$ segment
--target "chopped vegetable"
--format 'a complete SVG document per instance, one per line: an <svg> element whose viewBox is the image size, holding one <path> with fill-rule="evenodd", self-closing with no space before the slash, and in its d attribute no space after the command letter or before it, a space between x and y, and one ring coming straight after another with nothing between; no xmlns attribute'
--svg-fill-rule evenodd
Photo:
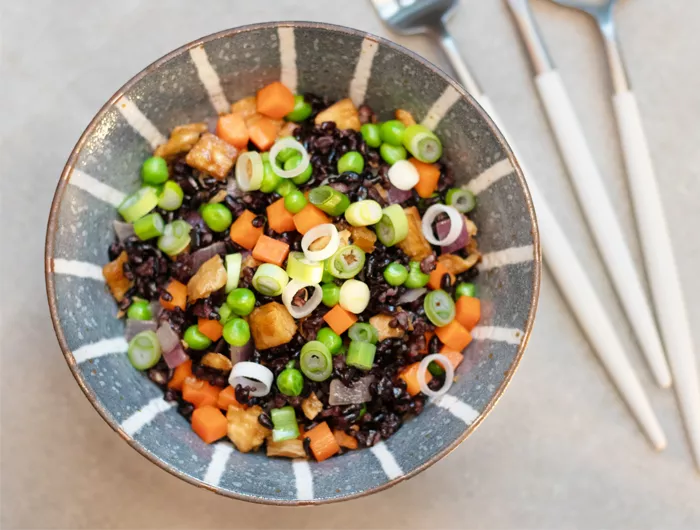
<svg viewBox="0 0 700 530"><path fill-rule="evenodd" d="M271 390L274 378L272 371L266 367L258 363L254 362L239 360L234 365L229 377L229 384L235 388L239 386L248 387L250 396L255 397L262 397L268 395ZM231 353L233 357L233 349Z"/></svg>
<svg viewBox="0 0 700 530"><path fill-rule="evenodd" d="M307 260L313 262L319 262L331 258L338 248L340 243L339 236L337 229L333 224L327 223L313 227L305 233L302 239L301 246L304 254Z"/></svg>
<svg viewBox="0 0 700 530"><path fill-rule="evenodd" d="M249 151L241 154L236 163L235 174L237 186L243 191L250 191L259 190L262 185L265 170L263 161L260 154L255 151Z"/></svg>
<svg viewBox="0 0 700 530"><path fill-rule="evenodd" d="M346 279L354 277L363 269L366 259L365 252L356 245L348 245L336 251L328 261L328 271L335 277L341 279Z"/></svg>
<svg viewBox="0 0 700 530"><path fill-rule="evenodd" d="M420 261L433 253L432 249L430 245L423 234L420 214L418 210L414 205L403 210L406 215L408 228L406 238L398 244L399 248L413 260Z"/></svg>
<svg viewBox="0 0 700 530"><path fill-rule="evenodd" d="M416 122L412 115L409 111L402 109L396 109L395 114L395 118L401 122L404 126L408 127L416 124Z"/></svg>
<svg viewBox="0 0 700 530"><path fill-rule="evenodd" d="M409 159L409 161L417 169L419 176L419 181L414 188L415 190L421 198L430 198L437 189L437 187L440 175L440 169L435 165L422 162L414 158Z"/></svg>
<svg viewBox="0 0 700 530"><path fill-rule="evenodd" d="M272 432L272 440L275 442L279 442L298 438L300 434L295 411L293 407L289 406L271 409L270 414L274 428Z"/></svg>
<svg viewBox="0 0 700 530"><path fill-rule="evenodd" d="M288 159L284 164L284 170L290 174L295 173L299 173L290 180L296 185L302 185L309 181L313 173L313 169L312 165L305 162L306 157L297 154Z"/></svg>
<svg viewBox="0 0 700 530"><path fill-rule="evenodd" d="M294 367L295 361L290 361L285 369L277 376L276 383L279 390L282 394L289 396L299 396L303 390L304 382L304 378L301 372Z"/></svg>
<svg viewBox="0 0 700 530"><path fill-rule="evenodd" d="M404 147L417 159L424 163L434 163L441 157L443 148L439 138L430 130L422 125L416 124L406 128L402 139Z"/></svg>
<svg viewBox="0 0 700 530"><path fill-rule="evenodd" d="M356 151L348 151L340 157L337 163L337 170L339 174L346 172L353 172L359 174L364 170L365 163L362 154Z"/></svg>
<svg viewBox="0 0 700 530"><path fill-rule="evenodd" d="M289 245L283 242L261 234L252 252L253 257L257 260L266 263L270 263L281 267L289 254Z"/></svg>
<svg viewBox="0 0 700 530"><path fill-rule="evenodd" d="M309 397L303 400L301 406L302 410L304 414L309 420L313 420L323 409L323 404L318 398L313 391L309 396Z"/></svg>
<svg viewBox="0 0 700 530"><path fill-rule="evenodd" d="M308 170L310 167L310 157L304 146L292 137L287 137L276 141L269 154L269 161L274 172L281 177L286 179L290 179L301 176L302 174L306 175L304 181L308 180L311 174ZM283 159L284 169L279 166L278 161ZM292 162L297 154L298 158ZM301 183L295 180L294 183Z"/></svg>
<svg viewBox="0 0 700 530"><path fill-rule="evenodd" d="M346 360L346 364L365 371L371 370L373 365L376 352L376 346L370 342L363 342L355 340L352 340L349 345Z"/></svg>
<svg viewBox="0 0 700 530"><path fill-rule="evenodd" d="M320 462L332 456L340 451L340 447L328 425L327 422L323 422L305 433L305 438L310 439L310 448L316 460Z"/></svg>
<svg viewBox="0 0 700 530"><path fill-rule="evenodd" d="M158 185L163 183L169 179L169 172L166 160L161 157L155 156L147 159L143 164L141 170L141 175L145 184Z"/></svg>
<svg viewBox="0 0 700 530"><path fill-rule="evenodd" d="M212 342L209 338L200 331L197 325L190 325L184 332L183 339L187 345L187 347L193 350L203 350L209 347Z"/></svg>
<svg viewBox="0 0 700 530"><path fill-rule="evenodd" d="M336 334L341 335L350 328L350 326L357 321L357 317L352 313L344 309L338 304L333 307L329 312L324 315L323 319Z"/></svg>
<svg viewBox="0 0 700 530"><path fill-rule="evenodd" d="M190 224L183 220L175 220L164 227L163 233L159 238L157 244L158 248L167 254L168 256L173 257L185 251L189 247L191 240L190 232L192 228Z"/></svg>
<svg viewBox="0 0 700 530"><path fill-rule="evenodd" d="M164 185L158 201L158 207L168 211L174 211L181 207L182 203L183 203L184 193L180 185L174 181L167 181Z"/></svg>
<svg viewBox="0 0 700 530"><path fill-rule="evenodd" d="M341 337L331 329L327 327L323 327L318 331L316 336L316 340L324 344L328 349L332 356L340 352L343 346L343 343ZM359 324L354 324L355 326Z"/></svg>
<svg viewBox="0 0 700 530"><path fill-rule="evenodd" d="M405 381L408 394L413 397L418 394L421 390L418 378L418 374L420 363L416 362L407 366L400 373L398 377ZM425 369L425 379L427 385L432 379L432 375Z"/></svg>
<svg viewBox="0 0 700 530"><path fill-rule="evenodd" d="M121 302L127 292L134 284L133 280L130 280L124 276L123 267L128 261L128 256L126 251L122 251L117 258L103 267L102 272L107 285L116 301Z"/></svg>
<svg viewBox="0 0 700 530"><path fill-rule="evenodd" d="M147 321L152 319L153 317L152 311L150 305L147 301L143 300L134 300L128 309L127 314L127 318L131 320L138 320Z"/></svg>
<svg viewBox="0 0 700 530"><path fill-rule="evenodd" d="M406 130L406 126L399 120L390 120L380 124L380 134L382 142L394 146L401 146L404 132Z"/></svg>
<svg viewBox="0 0 700 530"><path fill-rule="evenodd" d="M360 130L361 125L358 111L351 99L347 98L337 102L326 109L318 113L314 121L317 126L325 122L330 121L335 122L337 129L352 129L356 131Z"/></svg>
<svg viewBox="0 0 700 530"><path fill-rule="evenodd" d="M402 146L394 146L390 144L386 143L382 143L380 147L380 154L383 160L390 165L392 165L397 162L401 160L405 160L407 157L407 153L406 149Z"/></svg>
<svg viewBox="0 0 700 530"><path fill-rule="evenodd" d="M348 331L348 336L352 341L361 342L368 342L372 344L376 344L378 340L378 335L377 331L372 324L364 323L354 323Z"/></svg>
<svg viewBox="0 0 700 530"><path fill-rule="evenodd" d="M464 218L455 208L441 204L434 204L429 207L424 214L421 223L422 230L423 234L429 243L443 247L447 247L458 241L462 233L465 241L461 246L465 245L468 239L464 223ZM438 230L438 237L434 236L432 224L440 214L446 214L449 216L449 225L446 224L448 221L439 221L436 227ZM439 230L442 223L443 229ZM447 235L443 235L446 230ZM449 227L448 231L445 227Z"/></svg>
<svg viewBox="0 0 700 530"><path fill-rule="evenodd" d="M438 257L438 263L442 265L446 271L455 276L464 272L473 266L469 261L455 254L443 254Z"/></svg>
<svg viewBox="0 0 700 530"><path fill-rule="evenodd" d="M472 339L470 332L460 324L458 320L455 319L445 326L436 328L436 334L443 344L457 352L461 352L468 346Z"/></svg>
<svg viewBox="0 0 700 530"><path fill-rule="evenodd" d="M223 232L228 229L232 222L232 213L227 207L219 203L211 203L203 206L201 214L206 225L214 232Z"/></svg>
<svg viewBox="0 0 700 530"><path fill-rule="evenodd" d="M353 450L358 448L358 444L357 440L353 437L340 430L334 430L333 433L336 440L339 446L342 447Z"/></svg>
<svg viewBox="0 0 700 530"><path fill-rule="evenodd" d="M232 368L232 363L230 359L226 356L220 353L212 352L208 352L201 357L200 364L207 367L224 372L229 372Z"/></svg>
<svg viewBox="0 0 700 530"><path fill-rule="evenodd" d="M296 229L303 235L316 226L323 224L330 224L330 219L324 213L312 204L307 204L299 213L295 214L293 218Z"/></svg>
<svg viewBox="0 0 700 530"><path fill-rule="evenodd" d="M474 209L476 205L476 199L473 193L467 189L453 188L446 193L446 204L452 206L461 213L467 213Z"/></svg>
<svg viewBox="0 0 700 530"><path fill-rule="evenodd" d="M238 150L234 147L211 133L204 133L199 140L188 153L185 160L192 167L208 174L219 180L224 180L231 169L238 155Z"/></svg>
<svg viewBox="0 0 700 530"><path fill-rule="evenodd" d="M367 253L370 253L374 251L377 238L376 234L371 230L365 227L352 227L349 229L353 242L353 244L357 246Z"/></svg>
<svg viewBox="0 0 700 530"><path fill-rule="evenodd" d="M354 227L362 227L376 224L381 220L383 213L380 204L373 200L362 200L349 205L345 212L345 219Z"/></svg>
<svg viewBox="0 0 700 530"><path fill-rule="evenodd" d="M333 362L331 354L329 350L324 343L316 340L307 342L301 349L299 361L301 370L307 378L315 382L319 382L324 381L330 377L333 371Z"/></svg>
<svg viewBox="0 0 700 530"><path fill-rule="evenodd" d="M227 435L238 451L246 453L259 448L271 433L271 431L260 424L258 419L263 410L260 406L256 405L245 410L234 407L229 407L226 417L228 424L228 430Z"/></svg>
<svg viewBox="0 0 700 530"><path fill-rule="evenodd" d="M460 365L464 358L464 354L452 350L448 347L444 345L440 351L440 354L446 357L449 361L455 370L459 365ZM438 360L434 362L441 365L440 361Z"/></svg>
<svg viewBox="0 0 700 530"><path fill-rule="evenodd" d="M291 214L295 214L300 212L308 203L307 199L303 193L297 189L290 192L284 198L284 206L287 212Z"/></svg>
<svg viewBox="0 0 700 530"><path fill-rule="evenodd" d="M301 252L291 252L288 257L286 271L290 278L294 279L309 285L317 284L322 281L324 266L322 262L318 261L313 261L309 259Z"/></svg>
<svg viewBox="0 0 700 530"><path fill-rule="evenodd" d="M308 200L312 204L324 212L332 216L340 216L345 212L350 204L350 200L347 195L336 190L329 186L325 185L312 189L309 194Z"/></svg>
<svg viewBox="0 0 700 530"><path fill-rule="evenodd" d="M306 458L307 458L306 452L304 448L302 440L298 439L294 439L276 442L272 439L268 439L266 443L267 450L266 453L268 457Z"/></svg>
<svg viewBox="0 0 700 530"><path fill-rule="evenodd" d="M256 97L257 112L275 119L281 119L294 110L295 104L294 95L285 85L278 81L276 81L259 90Z"/></svg>
<svg viewBox="0 0 700 530"><path fill-rule="evenodd" d="M358 280L351 279L344 282L340 289L339 298L339 305L344 309L353 313L358 314L362 313L368 305L370 300L370 290L366 283Z"/></svg>
<svg viewBox="0 0 700 530"><path fill-rule="evenodd" d="M240 253L233 254L230 254L225 257L225 265L227 277L225 292L228 293L237 288L240 277L242 261L242 257Z"/></svg>
<svg viewBox="0 0 700 530"><path fill-rule="evenodd" d="M206 443L210 444L226 436L228 429L228 423L225 416L219 409L214 406L207 405L198 408L192 413L191 422L193 431Z"/></svg>
<svg viewBox="0 0 700 530"><path fill-rule="evenodd" d="M230 407L243 410L247 408L247 406L239 403L235 397L235 389L230 385L223 390L219 393L217 404L217 408L228 411Z"/></svg>
<svg viewBox="0 0 700 530"><path fill-rule="evenodd" d="M204 406L216 406L218 402L218 396L221 390L220 388L213 385L206 381L198 379L194 377L187 377L182 384L182 396L183 400L190 402L197 408Z"/></svg>
<svg viewBox="0 0 700 530"><path fill-rule="evenodd" d="M226 323L223 327L222 334L226 342L232 346L239 347L246 345L250 339L251 333L248 322L241 318L232 318L226 322Z"/></svg>
<svg viewBox="0 0 700 530"><path fill-rule="evenodd" d="M168 388L175 390L182 391L183 385L186 379L193 377L192 368L192 361L191 359L184 362L175 368L174 372L172 377L168 383Z"/></svg>
<svg viewBox="0 0 700 530"><path fill-rule="evenodd" d="M243 116L239 113L232 113L220 116L217 122L216 135L239 150L246 149L249 141L249 133Z"/></svg>
<svg viewBox="0 0 700 530"><path fill-rule="evenodd" d="M392 327L389 325L395 317L383 314L379 314L369 319L369 322L377 332L377 340L380 342L388 338L400 338L405 335L405 331L399 327Z"/></svg>
<svg viewBox="0 0 700 530"><path fill-rule="evenodd" d="M340 292L340 287L334 283L325 283L322 285L322 289L323 295L322 300L323 304L328 307L332 307L338 304Z"/></svg>
<svg viewBox="0 0 700 530"><path fill-rule="evenodd" d="M165 291L169 296L169 300L166 295L161 295L160 302L164 309L172 311L176 308L180 308L183 312L186 308L187 300L187 286L176 280L172 279L169 283L165 290Z"/></svg>
<svg viewBox="0 0 700 530"><path fill-rule="evenodd" d="M453 285L455 280L455 276L446 268L444 264L438 261L434 270L429 275L428 287L434 290L440 289L442 285L442 280L444 275L447 274L450 276L450 285Z"/></svg>
<svg viewBox="0 0 700 530"><path fill-rule="evenodd" d="M266 117L258 115L250 118L246 123L248 129L250 140L260 151L267 151L274 145L279 129L278 125L272 120Z"/></svg>
<svg viewBox="0 0 700 530"><path fill-rule="evenodd" d="M419 175L416 167L406 160L399 160L390 167L388 173L388 177L392 185L398 189L406 191L412 189L419 181Z"/></svg>
<svg viewBox="0 0 700 530"><path fill-rule="evenodd" d="M380 147L381 144L380 129L379 125L372 123L367 123L362 125L360 130L363 138L365 142L369 147L376 148Z"/></svg>
<svg viewBox="0 0 700 530"><path fill-rule="evenodd" d="M461 296L457 299L456 306L456 319L470 332L478 323L481 317L481 301L477 298L470 296Z"/></svg>
<svg viewBox="0 0 700 530"><path fill-rule="evenodd" d="M403 241L408 236L408 222L406 214L400 205L396 204L384 208L382 217L380 221L375 227L378 239L386 246L392 246Z"/></svg>
<svg viewBox="0 0 700 530"><path fill-rule="evenodd" d="M169 140L164 144L159 146L155 151L154 155L160 157L167 159L171 159L176 155L190 151L200 138L201 134L207 131L207 124L202 122L177 126L172 131Z"/></svg>
<svg viewBox="0 0 700 530"><path fill-rule="evenodd" d="M164 230L165 224L163 218L156 212L147 215L139 219L134 222L134 231L136 236L143 241L162 235Z"/></svg>
<svg viewBox="0 0 700 530"><path fill-rule="evenodd" d="M231 240L247 250L252 250L260 237L263 233L263 226L256 227L253 223L257 216L248 210L245 210L235 221L231 226L230 233Z"/></svg>
<svg viewBox="0 0 700 530"><path fill-rule="evenodd" d="M468 282L461 282L456 286L455 293L455 297L458 298L463 296L474 297L476 296L476 288L475 284Z"/></svg>
<svg viewBox="0 0 700 530"><path fill-rule="evenodd" d="M224 287L227 282L227 274L220 256L215 255L203 264L192 277L187 284L187 290L188 300L191 302L202 298L206 298L214 292Z"/></svg>
<svg viewBox="0 0 700 530"><path fill-rule="evenodd" d="M197 327L200 333L206 337L211 341L216 341L220 339L222 335L223 327L221 323L217 320L213 320L201 318L199 317Z"/></svg>
<svg viewBox="0 0 700 530"><path fill-rule="evenodd" d="M289 343L297 331L296 323L287 310L283 305L277 302L271 302L255 309L250 315L249 320L251 330L256 349L263 350Z"/></svg>
<svg viewBox="0 0 700 530"><path fill-rule="evenodd" d="M424 309L427 317L435 326L445 326L455 318L456 311L454 302L448 293L442 289L434 290L427 294L424 300Z"/></svg>
<svg viewBox="0 0 700 530"><path fill-rule="evenodd" d="M122 202L117 209L125 220L132 223L143 217L154 209L158 203L158 193L155 187L148 186L144 186L134 193L126 197Z"/></svg>
<svg viewBox="0 0 700 530"><path fill-rule="evenodd" d="M312 114L313 110L311 104L305 101L303 95L294 95L294 106L292 111L288 114L287 113L286 119L292 122L300 122L306 120Z"/></svg>
<svg viewBox="0 0 700 530"><path fill-rule="evenodd" d="M286 207L285 197L283 197L269 205L266 209L269 227L277 233L281 233L296 230L292 213Z"/></svg>
<svg viewBox="0 0 700 530"><path fill-rule="evenodd" d="M392 286L399 286L403 284L406 280L408 276L408 272L407 268L398 262L393 262L386 266L383 272L383 276L387 283Z"/></svg>
<svg viewBox="0 0 700 530"><path fill-rule="evenodd" d="M259 266L254 275L251 283L258 292L266 296L277 296L281 295L285 287L290 280L286 272L278 266L270 263L266 263Z"/></svg>
<svg viewBox="0 0 700 530"><path fill-rule="evenodd" d="M130 341L128 349L128 356L129 360L134 367L139 370L145 370L154 366L161 359L161 347L155 332L150 330L139 333Z"/></svg>
<svg viewBox="0 0 700 530"><path fill-rule="evenodd" d="M244 288L237 288L231 291L227 297L226 302L232 313L239 316L247 316L254 310L256 298L254 294L250 289Z"/></svg>
<svg viewBox="0 0 700 530"><path fill-rule="evenodd" d="M231 113L239 114L246 120L258 114L257 107L256 96L249 96L238 100L231 105Z"/></svg>

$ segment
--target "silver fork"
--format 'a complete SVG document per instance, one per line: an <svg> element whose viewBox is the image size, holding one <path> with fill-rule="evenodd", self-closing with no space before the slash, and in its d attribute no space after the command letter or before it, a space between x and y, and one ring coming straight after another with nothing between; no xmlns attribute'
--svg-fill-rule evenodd
<svg viewBox="0 0 700 530"><path fill-rule="evenodd" d="M661 451L666 445L665 436L646 394L627 356L616 329L586 272L544 198L538 189L531 173L527 170L490 102L482 92L460 56L457 47L444 26L446 18L457 4L457 0L370 0L381 18L391 29L400 34L426 33L438 39L455 71L458 79L496 123L512 148L527 178L529 187L536 209L543 253L549 268L579 323L642 430L656 449Z"/></svg>

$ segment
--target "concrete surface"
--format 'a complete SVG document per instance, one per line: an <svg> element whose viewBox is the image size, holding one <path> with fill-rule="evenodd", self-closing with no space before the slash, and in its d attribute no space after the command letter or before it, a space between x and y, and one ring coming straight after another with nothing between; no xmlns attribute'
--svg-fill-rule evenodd
<svg viewBox="0 0 700 530"><path fill-rule="evenodd" d="M147 462L120 440L98 416L71 377L54 338L45 299L42 258L45 224L58 175L74 143L96 110L127 79L156 58L187 41L232 26L274 19L301 19L337 22L388 36L364 0L240 1L125 0L118 2L28 0L0 5L1 66L0 71L1 235L2 416L1 520L2 528L510 528L700 528L700 477L693 469L672 392L656 389L635 347L591 243L535 93L526 62L503 4L496 0L465 0L450 24L460 48L502 116L596 282L615 317L669 438L669 449L658 455L649 448L594 356L547 272L544 279L537 326L520 369L499 405L469 441L427 472L386 492L355 501L312 509L271 508L225 499L187 485ZM697 68L699 4L694 1L625 0L617 9L621 37L652 149L698 347L700 351L700 237L700 148L700 74ZM592 24L583 17L540 0L533 7L576 107L630 238L634 233L601 48ZM433 46L421 37L395 40L438 62Z"/></svg>

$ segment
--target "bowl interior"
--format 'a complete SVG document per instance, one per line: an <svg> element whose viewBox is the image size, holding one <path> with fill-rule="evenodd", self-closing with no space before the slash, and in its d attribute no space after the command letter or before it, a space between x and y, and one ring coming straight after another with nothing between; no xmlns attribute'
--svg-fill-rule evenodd
<svg viewBox="0 0 700 530"><path fill-rule="evenodd" d="M342 499L381 489L426 467L455 447L476 426L502 393L524 349L534 316L539 278L539 255L534 214L524 182L502 138L478 106L449 78L420 58L390 42L355 30L319 24L283 23L252 26L216 34L171 53L136 76L103 107L76 146L57 189L47 236L47 283L52 316L59 340L76 379L103 417L135 448L169 471L186 480L238 498L269 503L308 503ZM102 280L100 267L107 262L107 247L113 236L112 225L120 198L138 188L140 164L175 126L209 118L270 82L280 79L297 93L311 92L337 99L349 96L369 104L382 120L392 117L393 109L404 108L435 130L445 145L445 156L460 184L469 183L478 194L478 207L472 216L479 228L479 247L485 258L476 281L482 302L482 319L449 394L407 423L387 442L320 463L295 462L236 452L227 441L205 446L145 375L134 370L126 359L123 323L115 318L117 309Z"/></svg>

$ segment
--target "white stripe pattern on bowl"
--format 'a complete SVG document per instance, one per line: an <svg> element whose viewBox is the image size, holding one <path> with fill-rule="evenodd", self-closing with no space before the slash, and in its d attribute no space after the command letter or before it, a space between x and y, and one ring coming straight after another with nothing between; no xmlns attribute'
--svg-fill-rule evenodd
<svg viewBox="0 0 700 530"><path fill-rule="evenodd" d="M514 345L519 345L525 333L521 330L516 328L510 328L490 326L476 326L471 332L473 338L480 341L489 340L499 342L503 342Z"/></svg>
<svg viewBox="0 0 700 530"><path fill-rule="evenodd" d="M450 109L460 98L460 95L455 88L450 85L448 85L444 91L431 107L422 121L421 124L430 130L434 130Z"/></svg>
<svg viewBox="0 0 700 530"><path fill-rule="evenodd" d="M116 101L114 105L128 122L150 145L154 149L168 140L128 97L123 96Z"/></svg>
<svg viewBox="0 0 700 530"><path fill-rule="evenodd" d="M204 46L200 45L191 49L189 53L197 71L199 78L206 90L213 107L218 114L230 112L230 105L224 93L219 76L211 65Z"/></svg>
<svg viewBox="0 0 700 530"><path fill-rule="evenodd" d="M470 191L476 195L484 191L489 187L502 178L514 173L515 169L509 159L504 159L498 162L497 162L471 180L462 187Z"/></svg>
<svg viewBox="0 0 700 530"><path fill-rule="evenodd" d="M364 38L362 43L359 58L355 70L354 75L350 83L349 94L355 106L359 106L364 102L368 85L372 70L372 65L379 46L377 42L367 38Z"/></svg>
<svg viewBox="0 0 700 530"><path fill-rule="evenodd" d="M68 183L88 193L96 198L116 207L121 204L126 196L123 192L119 191L78 169L73 169L68 179Z"/></svg>
<svg viewBox="0 0 700 530"><path fill-rule="evenodd" d="M218 486L225 469L230 456L233 452L233 448L230 443L224 442L220 442L213 445L213 451L211 459L202 481L215 487Z"/></svg>
<svg viewBox="0 0 700 530"><path fill-rule="evenodd" d="M379 442L379 443L371 447L371 451L377 459L388 478L392 480L405 474L384 442Z"/></svg>
<svg viewBox="0 0 700 530"><path fill-rule="evenodd" d="M298 78L296 59L296 53L294 29L291 27L278 27L278 33L280 56L280 81L295 94L297 92Z"/></svg>
<svg viewBox="0 0 700 530"><path fill-rule="evenodd" d="M534 247L532 244L519 247L513 247L502 250L486 253L482 255L482 260L478 267L481 272L510 265L529 262L534 260Z"/></svg>
<svg viewBox="0 0 700 530"><path fill-rule="evenodd" d="M296 459L292 463L293 471L295 476L296 496L298 500L314 500L313 481L310 465L306 460Z"/></svg>
<svg viewBox="0 0 700 530"><path fill-rule="evenodd" d="M102 268L98 265L86 262L74 260L70 260L59 258L53 258L53 270L54 274L59 274L79 277L104 282L104 277L102 272Z"/></svg>
<svg viewBox="0 0 700 530"><path fill-rule="evenodd" d="M124 336L104 339L97 342L81 346L72 352L75 362L79 364L88 360L93 359L107 355L119 353L126 353L128 349L128 344Z"/></svg>
<svg viewBox="0 0 700 530"><path fill-rule="evenodd" d="M154 420L160 414L174 407L176 403L165 401L161 396L150 400L145 406L121 423L120 428L129 436L133 436L144 427Z"/></svg>
<svg viewBox="0 0 700 530"><path fill-rule="evenodd" d="M436 405L450 412L452 415L461 420L467 425L471 425L478 417L481 414L469 405L454 396L446 394L432 401Z"/></svg>

